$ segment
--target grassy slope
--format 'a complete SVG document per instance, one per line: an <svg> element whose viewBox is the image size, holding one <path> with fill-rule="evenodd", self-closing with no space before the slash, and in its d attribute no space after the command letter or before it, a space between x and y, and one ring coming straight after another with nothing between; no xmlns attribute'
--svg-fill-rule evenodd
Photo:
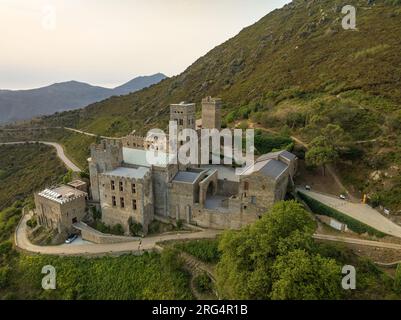
<svg viewBox="0 0 401 320"><path fill-rule="evenodd" d="M0 146L0 210L12 205L17 200L25 200L25 198L30 197L34 191L38 191L40 188L54 184L60 181L67 171L61 162L57 157L56 151L52 147L41 145L15 145L13 146Z"/></svg>
<svg viewBox="0 0 401 320"><path fill-rule="evenodd" d="M76 164L83 169L87 168L88 164L87 161L90 152L89 149L90 145L96 141L96 138L76 133L61 129L48 129L44 130L38 130L32 131L28 134L25 132L0 132L0 142L23 141L29 140L38 141L49 141L56 142L62 145L67 156Z"/></svg>
<svg viewBox="0 0 401 320"><path fill-rule="evenodd" d="M62 258L47 256L18 253L12 248L12 236L15 228L21 216L21 209L24 204L32 205L32 192L59 181L66 172L63 164L59 161L53 148L42 145L19 145L15 146L0 146L0 264L0 299L128 299L188 299L192 298L188 283L188 276L180 270L169 268L169 264L163 263L160 255L155 254L138 257L129 255L119 258L101 258L95 259L73 258ZM57 280L58 290L47 292L41 289L41 280L44 276L41 272L42 267L49 264L53 265L56 269L58 274Z"/></svg>
<svg viewBox="0 0 401 320"><path fill-rule="evenodd" d="M343 30L341 26L343 1L324 0L320 1L296 1L270 14L202 57L181 74L142 91L122 97L114 97L79 110L50 116L34 121L35 125L60 125L76 127L95 133L111 136L125 135L134 129L142 133L151 128L158 127L164 129L167 123L169 104L185 100L198 102L206 95L221 96L225 101L224 115L240 110L250 111L250 118L261 119L264 126L280 128L285 125L309 142L328 123L338 123L351 137L351 141L379 138L375 144L358 146L358 156L342 160L340 166L347 183L354 185L354 191L377 192L383 199L383 203L395 209L401 209L401 202L397 196L401 190L401 147L400 128L394 128L394 123L401 121L400 107L401 101L401 45L399 38L401 31L401 8L399 2L396 6L385 4L384 0L375 0L375 6L367 6L366 0L355 0L348 3L357 6L357 31ZM370 174L377 169L384 170L387 177L375 182L371 181ZM66 136L72 150L78 150L78 141ZM80 154L80 162L85 156ZM242 117L237 114L234 118Z"/></svg>
<svg viewBox="0 0 401 320"><path fill-rule="evenodd" d="M55 117L45 117L47 123L73 125L99 134L112 135L128 134L133 128L139 130L160 124L160 119L167 120L169 103L187 100L198 102L206 95L219 95L225 100L227 111L251 103L269 104L272 94L280 95L282 99L288 99L296 95L304 96L311 93L331 96L353 89L360 89L368 95L378 95L389 100L389 109L394 108L401 102L400 76L401 71L399 35L401 31L400 6L384 6L381 0L375 7L366 7L366 1L350 1L358 7L358 31L346 31L341 28L341 1L324 0L318 2L296 1L282 9L274 11L254 25L243 30L240 34L217 47L201 58L180 75L166 80L155 86L127 96L111 98L102 102L94 104L80 111L64 113Z"/></svg>
<svg viewBox="0 0 401 320"><path fill-rule="evenodd" d="M140 257L129 255L116 258L108 257L92 259L74 257L68 258L45 256L34 256L22 255L16 264L16 271L13 275L9 292L13 292L14 298L31 299L62 299L117 300L188 299L192 298L188 285L188 279L186 274L180 271L173 271L164 266L159 254L146 254ZM57 272L57 290L44 292L41 287L41 281L43 277L41 270L44 265L51 265L55 267Z"/></svg>

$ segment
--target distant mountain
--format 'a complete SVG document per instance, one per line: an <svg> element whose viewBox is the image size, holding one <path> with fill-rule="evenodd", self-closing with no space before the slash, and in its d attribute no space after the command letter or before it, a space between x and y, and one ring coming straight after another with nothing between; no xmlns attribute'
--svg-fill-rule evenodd
<svg viewBox="0 0 401 320"><path fill-rule="evenodd" d="M114 93L113 95L125 95L134 92L138 91L151 86L167 78L166 77L163 73L159 73L151 76L146 76L138 77L120 86L113 89Z"/></svg>
<svg viewBox="0 0 401 320"><path fill-rule="evenodd" d="M123 95L138 91L157 83L166 78L164 74L159 73L154 75L138 77L118 87L111 89L92 85L85 83L74 81L59 83L37 89L27 90L0 90L0 123L6 123L16 121L29 119L37 116L48 115L58 112L73 110L84 107L90 104L101 101L110 97Z"/></svg>

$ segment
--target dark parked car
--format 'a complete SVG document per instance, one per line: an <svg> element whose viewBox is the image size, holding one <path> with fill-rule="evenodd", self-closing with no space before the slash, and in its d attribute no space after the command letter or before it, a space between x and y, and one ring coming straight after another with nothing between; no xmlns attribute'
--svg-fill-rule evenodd
<svg viewBox="0 0 401 320"><path fill-rule="evenodd" d="M78 238L78 235L74 234L70 235L69 236L66 240L65 242L66 244L70 244Z"/></svg>

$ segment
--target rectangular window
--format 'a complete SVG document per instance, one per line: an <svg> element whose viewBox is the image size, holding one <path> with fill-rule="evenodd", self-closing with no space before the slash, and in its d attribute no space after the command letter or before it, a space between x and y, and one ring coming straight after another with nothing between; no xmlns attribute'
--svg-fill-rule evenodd
<svg viewBox="0 0 401 320"><path fill-rule="evenodd" d="M133 200L132 202L133 210L137 210L137 200Z"/></svg>
<svg viewBox="0 0 401 320"><path fill-rule="evenodd" d="M125 206L125 202L123 197L121 198L120 199L120 204L121 208L124 208Z"/></svg>
<svg viewBox="0 0 401 320"><path fill-rule="evenodd" d="M253 196L251 198L251 203L255 205L256 205L256 198L257 197Z"/></svg>
<svg viewBox="0 0 401 320"><path fill-rule="evenodd" d="M112 196L112 206L115 207L116 205L116 197L114 196Z"/></svg>
<svg viewBox="0 0 401 320"><path fill-rule="evenodd" d="M136 192L136 184L132 184L132 193L135 194Z"/></svg>
<svg viewBox="0 0 401 320"><path fill-rule="evenodd" d="M111 190L115 190L115 182L113 179L111 182Z"/></svg>
<svg viewBox="0 0 401 320"><path fill-rule="evenodd" d="M179 124L180 126L184 125L184 123L183 119L179 119Z"/></svg>
<svg viewBox="0 0 401 320"><path fill-rule="evenodd" d="M119 189L122 193L124 191L123 184L124 183L120 181L119 184Z"/></svg>

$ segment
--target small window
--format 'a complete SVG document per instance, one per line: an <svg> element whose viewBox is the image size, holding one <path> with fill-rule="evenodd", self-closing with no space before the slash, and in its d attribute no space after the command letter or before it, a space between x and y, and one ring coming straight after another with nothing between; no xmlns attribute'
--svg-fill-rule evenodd
<svg viewBox="0 0 401 320"><path fill-rule="evenodd" d="M133 210L137 210L137 200L134 199L132 202Z"/></svg>
<svg viewBox="0 0 401 320"><path fill-rule="evenodd" d="M251 198L251 203L255 205L256 205L256 198L257 197L253 196Z"/></svg>
<svg viewBox="0 0 401 320"><path fill-rule="evenodd" d="M123 184L123 183L121 180L119 183L119 189L122 193L124 191Z"/></svg>
<svg viewBox="0 0 401 320"><path fill-rule="evenodd" d="M247 190L245 191L249 190L249 182L245 181L247 182L244 182L244 190Z"/></svg>
<svg viewBox="0 0 401 320"><path fill-rule="evenodd" d="M121 208L125 208L125 202L123 197L121 197L120 200L120 204Z"/></svg>
<svg viewBox="0 0 401 320"><path fill-rule="evenodd" d="M135 194L136 192L136 184L132 184L132 193Z"/></svg>
<svg viewBox="0 0 401 320"><path fill-rule="evenodd" d="M115 207L116 207L116 197L114 196L112 196L112 206Z"/></svg>
<svg viewBox="0 0 401 320"><path fill-rule="evenodd" d="M113 179L111 182L111 190L115 190L115 182Z"/></svg>
<svg viewBox="0 0 401 320"><path fill-rule="evenodd" d="M180 126L184 125L183 119L179 119L179 124Z"/></svg>

